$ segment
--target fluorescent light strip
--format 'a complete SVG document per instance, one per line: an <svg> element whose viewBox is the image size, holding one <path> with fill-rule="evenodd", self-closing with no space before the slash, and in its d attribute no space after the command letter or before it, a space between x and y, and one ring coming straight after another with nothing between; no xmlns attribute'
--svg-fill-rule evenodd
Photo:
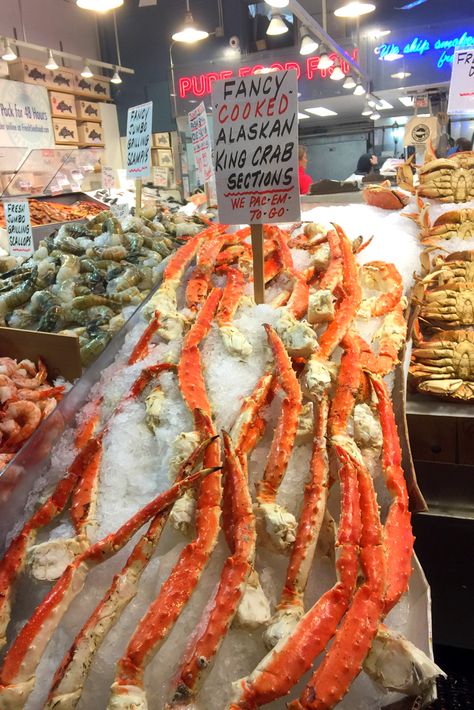
<svg viewBox="0 0 474 710"><path fill-rule="evenodd" d="M324 117L333 116L337 115L337 112L331 110L324 107L313 107L303 109L309 113L316 115L320 117Z"/></svg>
<svg viewBox="0 0 474 710"><path fill-rule="evenodd" d="M406 107L413 107L414 103L414 101L413 97L405 96L401 97L398 97L398 100Z"/></svg>
<svg viewBox="0 0 474 710"><path fill-rule="evenodd" d="M311 117L306 114L300 112L299 111L297 116L299 121L300 120L308 119Z"/></svg>

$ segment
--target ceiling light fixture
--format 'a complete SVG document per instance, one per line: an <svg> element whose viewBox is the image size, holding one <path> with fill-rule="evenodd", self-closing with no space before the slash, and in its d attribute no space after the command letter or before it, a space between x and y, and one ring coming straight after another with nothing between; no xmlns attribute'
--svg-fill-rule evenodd
<svg viewBox="0 0 474 710"><path fill-rule="evenodd" d="M414 103L414 101L413 97L408 96L404 96L402 97L398 97L398 100L406 107L413 107Z"/></svg>
<svg viewBox="0 0 474 710"><path fill-rule="evenodd" d="M114 73L110 81L114 84L121 84L122 82L122 80L118 71L117 70L116 66L114 72Z"/></svg>
<svg viewBox="0 0 474 710"><path fill-rule="evenodd" d="M318 64L318 69L324 70L328 69L334 65L334 60L330 58L324 45L321 45L321 52Z"/></svg>
<svg viewBox="0 0 474 710"><path fill-rule="evenodd" d="M381 114L376 111L375 111L368 117L373 121L375 121L381 118Z"/></svg>
<svg viewBox="0 0 474 710"><path fill-rule="evenodd" d="M391 30L374 29L367 32L366 36L371 39L377 39L384 36L391 34Z"/></svg>
<svg viewBox="0 0 474 710"><path fill-rule="evenodd" d="M355 94L353 95L359 96L364 95L366 92L366 90L364 86L359 82L358 82L355 87L353 93Z"/></svg>
<svg viewBox="0 0 474 710"><path fill-rule="evenodd" d="M194 21L192 14L190 10L189 0L186 0L186 12L184 22L182 29L172 35L172 41L190 44L204 39L208 37L209 33L196 27Z"/></svg>
<svg viewBox="0 0 474 710"><path fill-rule="evenodd" d="M411 73L409 72L401 71L393 74L391 74L391 78L398 79L402 80L411 76Z"/></svg>
<svg viewBox="0 0 474 710"><path fill-rule="evenodd" d="M305 111L312 114L322 117L334 116L337 115L337 112L331 110L324 107L315 107L311 108L305 108Z"/></svg>
<svg viewBox="0 0 474 710"><path fill-rule="evenodd" d="M310 117L306 114L300 112L299 111L297 116L299 121L300 120L309 119Z"/></svg>
<svg viewBox="0 0 474 710"><path fill-rule="evenodd" d="M374 11L376 6L372 3L369 3L354 1L350 2L334 11L334 15L338 17L347 18L356 18Z"/></svg>
<svg viewBox="0 0 474 710"><path fill-rule="evenodd" d="M367 98L367 103L370 107L375 108L377 102L374 96L369 95Z"/></svg>
<svg viewBox="0 0 474 710"><path fill-rule="evenodd" d="M383 56L379 56L379 59L383 61L389 61L389 62L398 60L399 59L403 58L403 54L392 53L394 54L389 53Z"/></svg>
<svg viewBox="0 0 474 710"><path fill-rule="evenodd" d="M330 75L330 79L334 81L339 81L345 78L345 75L340 66L335 66L332 71Z"/></svg>
<svg viewBox="0 0 474 710"><path fill-rule="evenodd" d="M277 71L277 68L275 67L262 67L254 70L254 74L266 74L271 73Z"/></svg>
<svg viewBox="0 0 474 710"><path fill-rule="evenodd" d="M8 63L17 59L17 55L15 52L12 48L9 42L5 38L4 41L4 50L1 58Z"/></svg>
<svg viewBox="0 0 474 710"><path fill-rule="evenodd" d="M103 13L119 7L123 5L124 0L76 0L77 6L83 9L91 10L96 12Z"/></svg>
<svg viewBox="0 0 474 710"><path fill-rule="evenodd" d="M311 54L317 50L320 44L311 36L310 36L306 27L302 26L300 29L301 36L300 53L302 55L307 55Z"/></svg>
<svg viewBox="0 0 474 710"><path fill-rule="evenodd" d="M265 0L267 4L271 6L272 7L281 9L287 7L289 4L289 0Z"/></svg>
<svg viewBox="0 0 474 710"><path fill-rule="evenodd" d="M81 76L85 78L91 78L93 77L93 73L87 64L84 64L84 66L81 72Z"/></svg>
<svg viewBox="0 0 474 710"><path fill-rule="evenodd" d="M354 89L356 85L356 82L350 73L346 78L342 85L343 88L349 90Z"/></svg>
<svg viewBox="0 0 474 710"><path fill-rule="evenodd" d="M51 49L49 49L48 52L48 59L46 65L45 63L45 68L50 70L53 71L59 68L57 63L55 60Z"/></svg>
<svg viewBox="0 0 474 710"><path fill-rule="evenodd" d="M281 35L288 32L288 28L280 14L273 14L269 25L266 31L266 35L274 36Z"/></svg>
<svg viewBox="0 0 474 710"><path fill-rule="evenodd" d="M376 108L377 110L381 110L394 109L393 105L384 99L379 99L376 104Z"/></svg>
<svg viewBox="0 0 474 710"><path fill-rule="evenodd" d="M365 116L369 116L372 114L373 110L367 102L366 102L363 109L361 113L361 115Z"/></svg>

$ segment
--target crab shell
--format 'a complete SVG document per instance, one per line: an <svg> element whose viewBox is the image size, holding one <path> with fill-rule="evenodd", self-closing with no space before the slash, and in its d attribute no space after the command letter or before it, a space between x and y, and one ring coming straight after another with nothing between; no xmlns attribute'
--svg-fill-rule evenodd
<svg viewBox="0 0 474 710"><path fill-rule="evenodd" d="M398 190L383 186L384 185L369 185L363 189L363 196L364 200L367 204L388 210L396 210L401 209L409 202L409 197Z"/></svg>
<svg viewBox="0 0 474 710"><path fill-rule="evenodd" d="M437 198L441 201L448 202L464 202L474 199L474 151L469 151L456 154L447 158L432 159L419 168L420 185L418 189L418 194L423 197Z"/></svg>
<svg viewBox="0 0 474 710"><path fill-rule="evenodd" d="M474 401L474 331L458 330L451 330L438 333L429 339L418 343L417 347L413 349L410 372L417 389L421 392L447 399L462 400L468 402Z"/></svg>

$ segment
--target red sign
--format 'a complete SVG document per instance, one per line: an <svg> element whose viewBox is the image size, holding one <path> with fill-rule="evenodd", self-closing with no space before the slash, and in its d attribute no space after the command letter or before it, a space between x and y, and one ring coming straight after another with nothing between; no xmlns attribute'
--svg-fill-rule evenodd
<svg viewBox="0 0 474 710"><path fill-rule="evenodd" d="M302 76L310 80L317 78L326 79L330 77L335 67L327 69L319 69L320 55L313 55L302 61L291 61L283 63L275 62L267 67L260 64L242 66L236 71L230 69L180 77L178 81L178 89L180 98L185 99L189 97L202 97L211 93L213 83L218 80L226 79L236 76L243 77L260 73L269 68L276 71L289 70L296 70L298 79ZM342 70L346 75L350 73L350 65L342 59L340 65ZM358 49L354 49L350 55L353 60L358 61ZM333 53L329 55L331 59L336 60L337 54Z"/></svg>

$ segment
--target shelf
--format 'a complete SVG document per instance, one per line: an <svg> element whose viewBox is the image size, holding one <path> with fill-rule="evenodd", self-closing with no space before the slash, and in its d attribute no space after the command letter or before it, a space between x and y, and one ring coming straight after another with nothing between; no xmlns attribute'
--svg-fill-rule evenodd
<svg viewBox="0 0 474 710"><path fill-rule="evenodd" d="M77 121L77 117L75 116L60 114L51 113L51 117L54 119L58 119L71 120Z"/></svg>
<svg viewBox="0 0 474 710"><path fill-rule="evenodd" d="M55 145L63 147L78 147L80 143L76 142L67 142L57 141L56 140Z"/></svg>
<svg viewBox="0 0 474 710"><path fill-rule="evenodd" d="M105 143L80 143L77 145L81 148L87 147L88 148L101 148L105 147Z"/></svg>
<svg viewBox="0 0 474 710"><path fill-rule="evenodd" d="M102 122L103 121L99 118L78 118L76 119L78 123L94 123L101 124Z"/></svg>

